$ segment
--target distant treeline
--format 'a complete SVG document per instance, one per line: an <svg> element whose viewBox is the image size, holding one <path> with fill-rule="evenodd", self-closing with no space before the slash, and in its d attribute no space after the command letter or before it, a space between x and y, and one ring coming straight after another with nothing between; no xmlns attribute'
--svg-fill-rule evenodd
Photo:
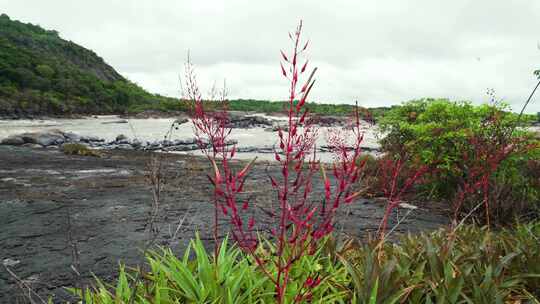
<svg viewBox="0 0 540 304"><path fill-rule="evenodd" d="M228 110L233 111L244 111L264 113L277 113L284 112L289 102L281 101L258 100L250 99L235 99L227 101L226 105ZM160 101L155 103L135 105L129 108L129 112L133 113L137 113L148 110L153 110L166 112L177 111L184 111L189 110L189 104L186 100L169 99ZM354 105L348 104L334 104L308 103L309 110L314 114L342 116L340 115L350 115L354 109ZM376 108L369 108L369 112L375 117L379 117L386 111L392 107L378 107ZM221 109L223 105L214 101L205 101L208 110ZM364 113L366 108L359 106Z"/></svg>

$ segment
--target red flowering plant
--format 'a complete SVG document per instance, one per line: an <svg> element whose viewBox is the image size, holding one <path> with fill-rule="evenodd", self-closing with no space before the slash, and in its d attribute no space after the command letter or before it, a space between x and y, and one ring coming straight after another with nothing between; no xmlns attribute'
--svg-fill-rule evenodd
<svg viewBox="0 0 540 304"><path fill-rule="evenodd" d="M368 158L363 157L361 146L364 138L364 133L361 129L359 107L356 105L351 119L346 128L339 129L337 128L329 129L327 133L326 139L334 158L332 165L331 172L336 184L336 189L335 194L332 198L330 180L327 176L324 166L320 166L325 186L325 198L321 213L330 220L334 217L335 213L342 203L350 203L362 193L361 191L354 191L353 186L357 184L362 175L362 171L366 164Z"/></svg>
<svg viewBox="0 0 540 304"><path fill-rule="evenodd" d="M379 240L385 240L389 217L396 208L398 208L403 201L405 194L427 173L432 170L432 166L424 165L412 166L412 171L409 163L409 156L403 152L403 153L394 157L385 157L380 159L379 164L379 180L381 189L386 200L386 205L384 214L379 227Z"/></svg>
<svg viewBox="0 0 540 304"><path fill-rule="evenodd" d="M197 83L194 68L189 58L185 65L186 99L191 100L191 118L194 128L195 138L200 149L212 164L214 171L214 176L207 176L214 187L213 198L214 202L214 218L213 235L215 243L215 258L217 259L219 233L218 226L220 210L225 215L229 215L234 225L240 229L233 230L233 238L242 246L254 246L255 238L253 233L246 233L242 220L237 210L236 201L237 194L242 192L248 171L253 161L240 171L236 172L231 168L230 161L235 157L236 147L229 138L232 130L229 123L229 116L227 110L226 89L225 85L218 95L219 100L215 111L207 111ZM244 202L242 209L246 211L248 202ZM250 229L253 225L253 218L249 223ZM216 96L214 87L211 94Z"/></svg>
<svg viewBox="0 0 540 304"><path fill-rule="evenodd" d="M286 104L287 127L278 129L278 146L274 152L274 157L281 167L279 176L269 176L273 188L277 194L277 204L266 209L266 213L276 225L270 229L271 248L263 248L265 243L260 243L256 233L256 220L252 217L245 221L247 210L253 207L250 201L237 202L238 194L242 192L248 171L254 163L253 161L237 172L231 168L230 161L235 155L236 148L227 144L231 130L228 126L228 117L225 105L220 112L209 112L205 110L203 101L197 85L193 68L189 62L186 66L186 77L188 97L193 103L192 119L197 139L201 148L212 164L214 174L209 178L214 187L214 203L215 211L214 236L217 242L218 234L217 229L218 211L229 218L232 227L231 234L238 246L251 255L261 271L265 273L275 286L275 295L278 303L284 302L288 285L292 279L304 281L295 290L294 300L298 302L309 299L312 295L311 290L320 284L321 279L319 275L314 273L302 278L291 278L291 269L303 256L315 254L318 242L333 231L335 214L342 203L350 203L360 194L351 187L360 179L363 162L359 160L363 135L360 128L359 113L356 109L354 124L349 133L335 133L329 136L329 143L336 156L332 167L334 187L325 169L316 158L316 142L318 131L307 107L306 103L315 83L316 68L308 70L308 61L304 56L310 42L301 43L302 21L293 33L288 34L294 46L289 54L281 50L281 75L289 81L288 103ZM312 197L313 181L319 169L322 174L325 192L324 199L318 200ZM352 146L345 137L352 138ZM270 257L268 251L273 253Z"/></svg>
<svg viewBox="0 0 540 304"><path fill-rule="evenodd" d="M503 113L494 107L492 113L481 124L477 131L469 134L467 143L469 147L463 149L462 161L458 165L458 169L462 174L456 196L454 200L454 222L456 222L460 216L464 203L476 198L480 198L480 202L475 206L468 206L467 211L471 214L475 212L478 208L483 207L485 223L490 226L490 210L493 205L497 206L503 198L499 196L492 189L496 186L495 176L500 169L504 162L514 156L524 155L528 152L538 148L538 143L533 141L529 141L527 136L514 134L514 129L513 125L503 123Z"/></svg>

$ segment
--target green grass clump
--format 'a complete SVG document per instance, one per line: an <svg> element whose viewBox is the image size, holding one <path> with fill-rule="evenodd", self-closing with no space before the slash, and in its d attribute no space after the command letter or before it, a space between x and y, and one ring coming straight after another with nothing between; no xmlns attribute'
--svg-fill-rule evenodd
<svg viewBox="0 0 540 304"><path fill-rule="evenodd" d="M228 245L228 241L224 240L220 247L217 260L207 252L199 238L191 242L183 256L179 258L169 249L163 249L149 253L146 258L150 271L146 272L136 269L127 270L125 266L120 266L120 271L116 283L109 285L97 279L95 288L83 290L69 289L74 293L83 298L85 303L128 303L134 295L133 303L274 303L274 285L265 274L258 270L255 262L236 247ZM320 251L316 255L303 257L290 274L301 284L293 284L286 295L287 303L292 303L303 282L310 272L317 271L326 278L313 291L313 303L343 303L348 292L343 289L347 281L345 268L340 264L336 264L334 259ZM273 256L269 252L268 259ZM268 260L269 266L272 261Z"/></svg>
<svg viewBox="0 0 540 304"><path fill-rule="evenodd" d="M456 231L442 230L432 233L404 237L396 244L386 243L382 244L374 243L362 245L350 250L342 259L352 278L352 285L357 303L368 303L368 299L375 298L374 303L523 303L537 303L540 298L540 223L521 225L511 229L494 232L475 226L465 226Z"/></svg>
<svg viewBox="0 0 540 304"><path fill-rule="evenodd" d="M456 231L442 230L426 234L404 236L396 243L367 242L361 245L350 242L338 247L333 240L326 240L313 256L306 255L291 272L292 278L288 291L286 303L293 303L294 296L303 290L302 284L307 276L319 275L322 281L312 292L312 303L523 303L538 303L540 296L540 221L494 232L478 226L464 226ZM199 238L193 240L183 256L179 258L169 249L163 249L147 254L148 271L120 266L120 273L115 283L109 285L97 279L95 287L83 290L70 289L76 294L84 298L84 303L129 303L133 295L133 303L275 303L273 284L259 269L251 257L225 241L221 244L217 263L212 255L208 254ZM272 272L274 253L268 244L267 270Z"/></svg>
<svg viewBox="0 0 540 304"><path fill-rule="evenodd" d="M69 155L90 156L96 157L100 157L101 155L100 153L94 150L87 147L86 145L78 143L68 143L61 146L61 150L64 154Z"/></svg>

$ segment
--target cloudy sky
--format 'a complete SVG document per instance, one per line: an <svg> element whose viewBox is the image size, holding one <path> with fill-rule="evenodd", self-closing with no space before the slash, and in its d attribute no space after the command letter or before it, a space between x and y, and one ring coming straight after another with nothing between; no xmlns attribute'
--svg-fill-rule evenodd
<svg viewBox="0 0 540 304"><path fill-rule="evenodd" d="M357 100L364 106L388 105L419 97L443 97L472 100L477 103L487 100L486 89L493 88L497 95L518 109L535 84L533 70L540 68L540 0L455 0L451 1L423 0L405 1L401 0L345 1L341 0L271 1L240 0L156 1L80 1L62 0L50 1L0 0L0 12L8 14L12 18L58 30L63 38L71 40L93 50L125 76L152 92L173 96L179 95L178 75L182 73L184 60L189 49L203 88L210 88L213 82L226 78L231 97L283 100L287 95L286 81L280 78L279 49L289 50L288 30L293 30L299 19L304 19L304 34L311 40L309 54L311 62L319 68L317 85L312 94L314 100L327 103L347 103ZM536 97L528 112L540 111L540 97Z"/></svg>

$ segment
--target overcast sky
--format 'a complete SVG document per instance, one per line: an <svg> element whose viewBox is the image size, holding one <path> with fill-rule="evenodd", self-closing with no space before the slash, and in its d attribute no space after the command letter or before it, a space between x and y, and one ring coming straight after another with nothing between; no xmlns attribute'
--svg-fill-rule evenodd
<svg viewBox="0 0 540 304"><path fill-rule="evenodd" d="M540 69L540 0L459 0L447 1L425 0L321 1L317 0L297 1L213 1L209 0L187 1L83 1L61 0L50 1L0 0L0 12L8 14L11 18L40 25L48 29L58 30L63 38L73 41L95 51L122 74L151 92L172 96L179 96L178 77L189 49L203 89L208 90L214 82L226 78L231 97L283 100L287 95L286 81L280 77L279 48L289 49L288 31L294 29L299 19L304 19L304 34L311 40L309 54L311 62L319 68L317 85L313 92L313 100L328 103L347 103L357 100L364 106L388 105L419 97L447 97L453 99L467 99L479 103L487 100L486 89L491 88L517 110L535 85L533 70ZM536 97L528 112L540 111L540 97Z"/></svg>

